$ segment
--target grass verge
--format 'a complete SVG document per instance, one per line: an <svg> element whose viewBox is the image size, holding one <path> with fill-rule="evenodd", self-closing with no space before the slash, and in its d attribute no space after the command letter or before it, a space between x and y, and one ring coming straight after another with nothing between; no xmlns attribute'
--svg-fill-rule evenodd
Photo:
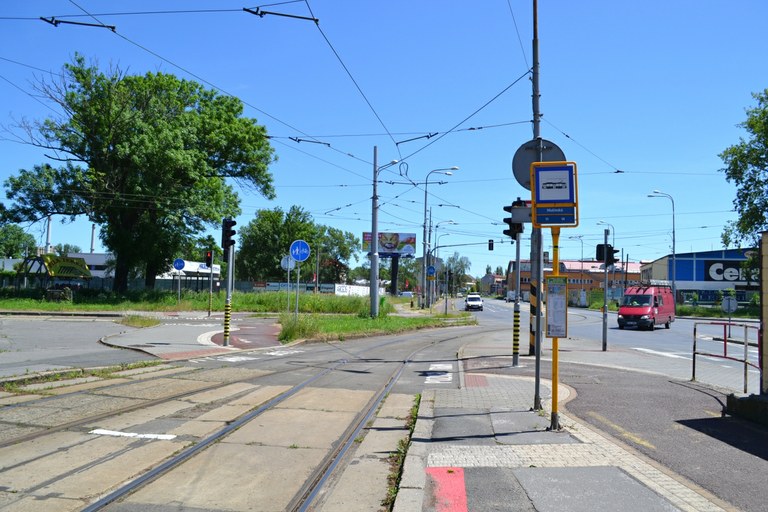
<svg viewBox="0 0 768 512"><path fill-rule="evenodd" d="M0 391L17 394L33 393L22 389L26 386L34 384L49 383L89 377L96 377L106 379L115 378L114 374L123 371L156 366L166 364L166 361L142 361L140 362L123 364L116 366L94 369L78 369L61 372L56 372L45 374L37 374L33 376L20 378L4 382L0 382ZM34 392L35 394L39 394L39 390Z"/></svg>
<svg viewBox="0 0 768 512"><path fill-rule="evenodd" d="M354 315L329 315L301 314L297 316L288 313L284 313L279 316L282 328L278 338L283 343L299 339L309 339L321 341L343 341L350 338L365 336L373 336L387 334L395 334L413 330L445 326L447 318L440 316L427 316L401 317L392 315L373 318ZM450 325L473 325L477 323L476 319L470 315L451 317Z"/></svg>
<svg viewBox="0 0 768 512"><path fill-rule="evenodd" d="M421 395L417 394L414 399L409 415L406 420L406 428L408 428L408 436L399 441L397 450L390 455L389 460L390 471L388 477L387 497L380 503L387 511L391 511L394 505L399 488L404 464L418 415Z"/></svg>

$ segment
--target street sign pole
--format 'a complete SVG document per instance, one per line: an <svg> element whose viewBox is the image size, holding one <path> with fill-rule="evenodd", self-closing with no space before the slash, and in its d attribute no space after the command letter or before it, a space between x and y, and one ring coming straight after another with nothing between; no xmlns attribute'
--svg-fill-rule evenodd
<svg viewBox="0 0 768 512"><path fill-rule="evenodd" d="M213 275L213 255L214 253L212 248L211 251L211 264L209 270L209 290L208 313L208 317L210 317L212 313L212 309Z"/></svg>

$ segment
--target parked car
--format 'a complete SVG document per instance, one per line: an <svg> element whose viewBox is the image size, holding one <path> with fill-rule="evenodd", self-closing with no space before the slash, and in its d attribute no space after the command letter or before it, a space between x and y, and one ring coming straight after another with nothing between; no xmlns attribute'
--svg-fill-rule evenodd
<svg viewBox="0 0 768 512"><path fill-rule="evenodd" d="M654 330L656 324L663 324L665 328L669 329L671 324L675 319L675 305L671 287L667 286L638 286L625 289L624 297L618 311L618 325L620 330L626 327L635 327L642 329Z"/></svg>
<svg viewBox="0 0 768 512"><path fill-rule="evenodd" d="M465 310L467 311L474 310L478 310L483 311L483 301L479 294L468 294L465 300Z"/></svg>
<svg viewBox="0 0 768 512"><path fill-rule="evenodd" d="M412 291L402 291L401 293L400 291L400 296L403 297L411 298L414 296Z"/></svg>

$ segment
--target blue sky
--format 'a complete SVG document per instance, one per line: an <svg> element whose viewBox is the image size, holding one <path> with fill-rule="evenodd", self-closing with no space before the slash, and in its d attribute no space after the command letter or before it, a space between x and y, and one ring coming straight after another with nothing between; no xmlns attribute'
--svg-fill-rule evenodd
<svg viewBox="0 0 768 512"><path fill-rule="evenodd" d="M421 254L425 178L431 170L459 167L451 176L430 174L427 201L441 244L476 244L450 248L471 260L473 275L482 275L487 265L505 267L516 251L502 234L503 205L531 194L516 182L510 165L517 147L532 138L531 82L532 0L486 0L479 2L314 0L261 5L262 10L317 18L319 22L273 15L257 16L241 11L259 6L230 1L40 1L2 3L0 10L0 182L24 168L47 162L42 151L17 143L11 133L20 119L40 120L56 111L35 96L31 84L38 78L51 78L77 51L106 69L114 65L135 75L158 70L204 83L245 101L245 113L267 127L279 160L271 168L278 197L272 201L242 191L241 226L259 209L300 205L318 222L361 235L371 229L373 147L377 145L379 165L402 161L380 172L379 230L416 233ZM734 187L724 180L718 154L746 134L737 125L745 120L745 109L755 104L750 94L767 89L768 3L763 0L621 2L597 0L574 2L540 0L539 6L542 136L558 145L578 167L579 226L561 232L561 258L579 259L583 244L569 237L582 235L585 259L593 256L607 222L614 228L609 238L634 261L656 259L671 252L672 212L669 199L646 197L655 188L675 199L677 253L721 249L720 234L733 214ZM91 244L91 226L83 220L64 226L54 217L51 243L74 243L87 252ZM63 24L55 27L38 19L50 18L115 26L117 30ZM44 225L24 226L44 244ZM523 258L529 257L529 225L522 243ZM544 248L551 251L551 238L545 229ZM494 252L487 251L488 238L496 240Z"/></svg>

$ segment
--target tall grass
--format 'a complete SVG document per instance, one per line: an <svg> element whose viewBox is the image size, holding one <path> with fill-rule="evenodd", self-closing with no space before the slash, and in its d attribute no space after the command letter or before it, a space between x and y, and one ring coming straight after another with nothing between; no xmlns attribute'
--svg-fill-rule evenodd
<svg viewBox="0 0 768 512"><path fill-rule="evenodd" d="M209 304L209 293L205 291L182 290L180 300L177 292L165 291L133 291L118 295L111 292L84 289L74 291L72 301L50 302L45 300L44 290L23 290L1 289L0 294L0 309L7 310L36 311L125 311L129 310L144 311L207 311ZM368 317L370 309L370 299L366 297L353 297L324 294L300 293L298 299L298 313L356 314ZM232 295L231 307L233 312L276 313L296 311L296 294L287 292L270 292L248 293L235 291ZM223 311L226 297L225 293L221 292L211 295L211 307L213 311ZM387 315L393 308L383 296L379 314Z"/></svg>

